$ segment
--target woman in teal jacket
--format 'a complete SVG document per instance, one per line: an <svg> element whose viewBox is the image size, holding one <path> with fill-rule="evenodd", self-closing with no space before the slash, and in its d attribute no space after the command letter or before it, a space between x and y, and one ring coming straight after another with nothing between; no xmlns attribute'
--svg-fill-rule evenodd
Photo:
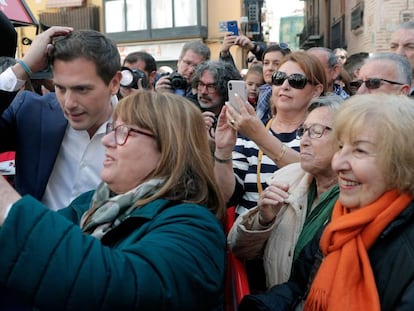
<svg viewBox="0 0 414 311"><path fill-rule="evenodd" d="M224 212L224 204L214 176L213 164L201 112L191 103L176 95L139 90L135 95L125 98L116 107L113 118L114 122L107 125L107 133L102 140L107 151L101 176L103 181L95 191L86 193L75 199L69 207L57 213L52 211L30 196L21 197L0 177L0 286L19 300L41 310L221 310L225 266L226 242L221 222Z"/></svg>

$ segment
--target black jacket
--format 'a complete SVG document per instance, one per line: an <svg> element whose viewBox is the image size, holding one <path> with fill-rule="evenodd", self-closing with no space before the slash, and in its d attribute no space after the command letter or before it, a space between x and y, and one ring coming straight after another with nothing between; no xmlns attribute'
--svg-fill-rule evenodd
<svg viewBox="0 0 414 311"><path fill-rule="evenodd" d="M381 234L368 253L375 278L381 306L381 310L387 311L398 310L414 310L414 200ZM240 311L269 310L294 310L295 306L305 297L321 261L322 255L319 249L320 232L304 249L293 268L291 279L286 283L274 286L266 294L250 295L244 297L239 307Z"/></svg>

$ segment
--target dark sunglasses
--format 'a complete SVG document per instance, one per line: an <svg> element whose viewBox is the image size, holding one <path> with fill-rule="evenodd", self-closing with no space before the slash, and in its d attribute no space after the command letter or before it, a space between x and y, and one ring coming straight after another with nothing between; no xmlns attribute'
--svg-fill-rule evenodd
<svg viewBox="0 0 414 311"><path fill-rule="evenodd" d="M295 73L288 76L285 72L278 71L274 71L272 75L272 84L276 86L281 86L287 78L289 84L292 88L299 89L303 89L309 81L305 75L299 73Z"/></svg>
<svg viewBox="0 0 414 311"><path fill-rule="evenodd" d="M352 81L350 82L350 86L356 88L360 88L362 84L366 83L365 84L365 86L369 89L378 89L383 81L384 82L385 82L396 85L403 85L403 83L398 82L385 79L377 78L371 78L364 81L365 80L360 80Z"/></svg>
<svg viewBox="0 0 414 311"><path fill-rule="evenodd" d="M256 57L255 56L252 56L248 57L246 61L247 63L251 63L256 60Z"/></svg>

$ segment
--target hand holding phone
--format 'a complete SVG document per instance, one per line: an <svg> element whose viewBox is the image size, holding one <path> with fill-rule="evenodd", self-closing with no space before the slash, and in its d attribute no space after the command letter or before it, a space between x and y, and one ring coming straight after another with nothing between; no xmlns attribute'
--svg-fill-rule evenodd
<svg viewBox="0 0 414 311"><path fill-rule="evenodd" d="M232 32L234 36L238 36L239 34L238 28L238 24L237 20L233 20L229 21L223 21L219 23L219 31L222 32Z"/></svg>

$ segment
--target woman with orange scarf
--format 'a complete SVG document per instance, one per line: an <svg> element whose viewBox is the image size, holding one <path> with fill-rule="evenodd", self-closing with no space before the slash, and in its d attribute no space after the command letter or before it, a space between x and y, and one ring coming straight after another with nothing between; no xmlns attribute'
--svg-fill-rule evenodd
<svg viewBox="0 0 414 311"><path fill-rule="evenodd" d="M332 160L332 167L337 172L340 191L339 199L334 207L330 223L325 228L319 240L314 240L302 251L289 282L274 287L264 294L246 296L241 303L239 310L297 310L316 311L333 310L337 311L368 310L414 310L414 194L414 101L405 96L380 94L355 95L345 102L337 115L334 125L334 134L338 143L338 149Z"/></svg>

